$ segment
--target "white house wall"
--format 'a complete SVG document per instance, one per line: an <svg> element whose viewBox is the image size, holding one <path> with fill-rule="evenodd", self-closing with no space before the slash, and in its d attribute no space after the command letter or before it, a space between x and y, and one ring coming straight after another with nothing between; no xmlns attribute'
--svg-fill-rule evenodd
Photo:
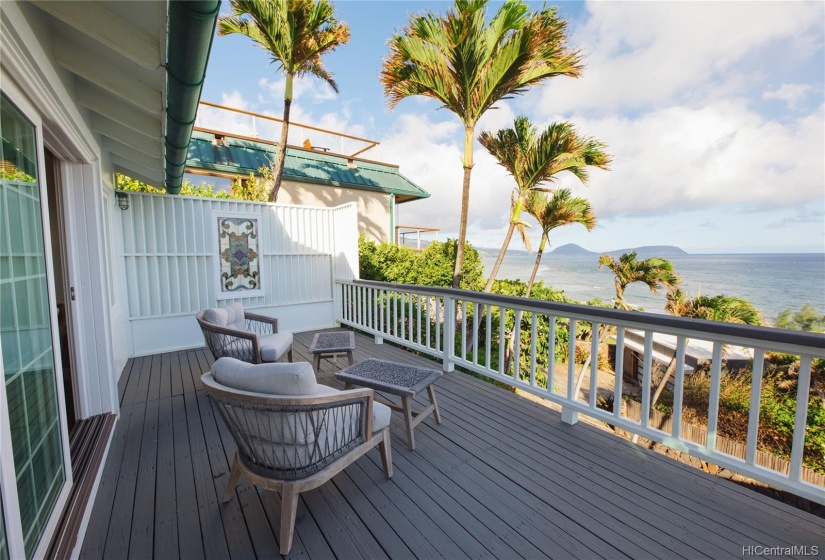
<svg viewBox="0 0 825 560"><path fill-rule="evenodd" d="M0 88L5 89L14 84L23 92L40 114L43 122L42 132L45 146L54 153L58 161L59 188L65 203L64 219L68 241L66 248L68 256L67 269L77 299L69 301L75 329L75 361L81 418L104 412L117 411L114 367L110 326L104 297L99 291L103 283L101 239L109 233L102 229L101 212L101 175L110 171L101 168L101 152L98 140L89 127L87 110L75 102L71 78L53 60L51 40L42 12L27 4L5 1L0 4L0 35L2 42Z"/></svg>
<svg viewBox="0 0 825 560"><path fill-rule="evenodd" d="M247 308L278 317L281 331L299 331L333 326L333 274L351 278L357 267L357 211L354 204L336 208L321 208L275 205L241 201L130 193L130 209L119 213L123 239L121 258L125 272L129 319L134 356L201 346L205 343L194 316L198 310L239 301ZM241 292L230 296L220 292L216 218L220 216L259 218L260 293L245 295Z"/></svg>

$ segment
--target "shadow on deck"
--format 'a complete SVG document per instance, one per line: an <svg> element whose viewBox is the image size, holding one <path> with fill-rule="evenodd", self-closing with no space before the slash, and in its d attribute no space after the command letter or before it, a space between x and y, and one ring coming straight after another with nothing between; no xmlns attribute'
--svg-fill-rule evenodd
<svg viewBox="0 0 825 560"><path fill-rule="evenodd" d="M565 425L557 412L466 375L451 372L435 384L443 421L438 427L431 416L416 428L416 452L408 450L401 415L392 415L394 478L384 479L377 449L369 453L321 488L301 495L291 557L356 559L405 558L728 558L757 553L758 547L818 546L818 554L825 554L825 520L641 448L587 424ZM121 413L85 537L81 558L228 558L277 557L280 503L277 492L260 492L243 481L232 502L220 503L235 445L200 386L200 374L208 370L212 359L207 350L201 349L131 359L121 378ZM373 357L432 367L433 362L388 345L375 345L370 337L356 335L355 361ZM314 332L295 334L296 360L312 361L307 350ZM331 371L345 365L340 357L337 364L324 359L321 371ZM801 547L789 556L803 556Z"/></svg>

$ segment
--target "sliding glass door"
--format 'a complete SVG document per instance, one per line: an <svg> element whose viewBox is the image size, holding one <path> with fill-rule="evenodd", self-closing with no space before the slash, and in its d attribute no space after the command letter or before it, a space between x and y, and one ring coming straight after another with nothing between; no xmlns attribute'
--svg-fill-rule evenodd
<svg viewBox="0 0 825 560"><path fill-rule="evenodd" d="M19 516L27 558L32 557L43 535L66 479L62 421L60 411L50 310L55 309L50 300L47 278L46 252L41 207L42 178L39 173L36 128L5 95L0 95L0 130L2 134L0 153L0 345L7 403L0 403L7 410L18 503L13 512ZM0 535L0 560L5 553L5 529ZM10 455L4 451L4 465Z"/></svg>

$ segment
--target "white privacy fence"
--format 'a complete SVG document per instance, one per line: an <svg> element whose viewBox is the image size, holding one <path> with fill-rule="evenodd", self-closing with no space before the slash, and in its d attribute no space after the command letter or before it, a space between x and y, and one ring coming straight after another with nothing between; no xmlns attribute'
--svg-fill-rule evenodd
<svg viewBox="0 0 825 560"><path fill-rule="evenodd" d="M806 439L806 431L819 427L809 423L808 414L812 360L825 358L825 335L771 329L577 305L547 302L461 290L360 281L336 281L336 319L345 324L440 359L446 372L457 366L562 405L562 421L573 424L581 413L812 500L825 504L825 487L806 481L817 477L803 476L803 462L823 452ZM800 358L789 460L782 469L770 468L759 449L761 403L767 351L787 353ZM719 432L720 388L726 346L734 345L753 349L752 372L745 451L741 458L720 450L716 444ZM685 353L688 340L705 340L713 343L707 410L702 412L707 434L700 442L691 439L692 430L683 429L686 372ZM677 336L671 416L666 428L654 422L651 399L654 392L653 341L655 332ZM628 328L644 332L640 389L641 419L635 421L622 412L625 345L625 333ZM581 332L582 324L592 332L615 333L614 373L605 387L605 372L599 375L597 358L586 368L576 364L577 345L569 343L569 333ZM598 337L592 337L580 351L598 356ZM508 335L518 342L508 353ZM560 354L564 356L564 366L555 363Z"/></svg>
<svg viewBox="0 0 825 560"><path fill-rule="evenodd" d="M140 354L202 344L193 315L200 310L239 301L247 308L276 310L301 304L307 306L303 312L283 310L282 329L332 326L333 278L352 279L357 268L357 210L353 204L332 208L289 206L232 200L129 193L130 209L121 213L129 318L132 324L135 353Z"/></svg>

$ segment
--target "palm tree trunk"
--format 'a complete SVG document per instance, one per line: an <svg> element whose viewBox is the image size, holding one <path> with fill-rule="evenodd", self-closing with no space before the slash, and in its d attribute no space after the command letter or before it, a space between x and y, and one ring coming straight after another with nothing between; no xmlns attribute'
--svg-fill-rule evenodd
<svg viewBox="0 0 825 560"><path fill-rule="evenodd" d="M547 235L543 233L541 240L538 250L534 266L527 287L526 292L524 297L529 298L540 263L542 258L543 252L545 248L547 240Z"/></svg>
<svg viewBox="0 0 825 560"><path fill-rule="evenodd" d="M283 120L278 154L276 158L275 167L273 175L274 179L274 184L273 189L270 195L270 202L276 202L284 171L291 105L293 97L293 75L287 72L286 79L284 102Z"/></svg>
<svg viewBox="0 0 825 560"><path fill-rule="evenodd" d="M543 234L537 253L536 260L534 266L524 297L529 298L531 291L542 256L547 240L547 236ZM508 334L505 355L505 371L509 375L510 367L510 360L514 357L515 337L515 323L513 330Z"/></svg>
<svg viewBox="0 0 825 560"><path fill-rule="evenodd" d="M460 220L459 236L457 244L455 269L452 288L459 288L462 278L462 272L468 217L470 186L470 178L473 165L474 126L465 125L465 140L463 162L464 174L462 192L462 202Z"/></svg>
<svg viewBox="0 0 825 560"><path fill-rule="evenodd" d="M484 293L489 293L491 290L507 249L509 246L515 227L515 223L511 221L502 246L492 269L486 285L484 289Z"/></svg>

